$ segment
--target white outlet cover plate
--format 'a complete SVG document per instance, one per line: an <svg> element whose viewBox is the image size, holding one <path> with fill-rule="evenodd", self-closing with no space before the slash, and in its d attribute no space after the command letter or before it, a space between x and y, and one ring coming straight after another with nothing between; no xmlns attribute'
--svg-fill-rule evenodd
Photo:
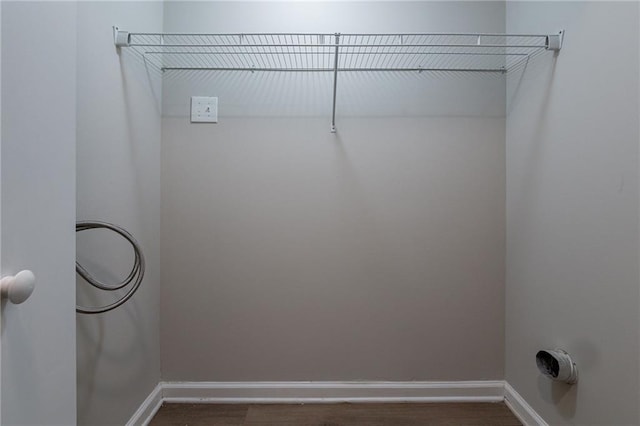
<svg viewBox="0 0 640 426"><path fill-rule="evenodd" d="M218 123L218 97L191 96L191 122L194 123L202 122L207 123Z"/></svg>

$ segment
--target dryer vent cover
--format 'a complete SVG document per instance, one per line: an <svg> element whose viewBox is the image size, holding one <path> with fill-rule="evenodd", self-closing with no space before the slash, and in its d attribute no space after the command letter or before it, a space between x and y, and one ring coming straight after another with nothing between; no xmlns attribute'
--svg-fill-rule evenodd
<svg viewBox="0 0 640 426"><path fill-rule="evenodd" d="M574 384L577 383L578 377L577 367L567 352L560 349L556 349L552 350L540 350L536 355L536 363L538 368L542 374L554 380L570 384Z"/></svg>

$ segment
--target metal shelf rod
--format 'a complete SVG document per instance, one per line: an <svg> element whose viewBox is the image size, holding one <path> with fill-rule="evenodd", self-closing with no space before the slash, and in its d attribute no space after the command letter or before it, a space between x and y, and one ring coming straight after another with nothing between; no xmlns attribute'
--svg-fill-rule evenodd
<svg viewBox="0 0 640 426"><path fill-rule="evenodd" d="M213 54L220 55L241 55L245 54L256 55L305 55L311 52L262 51L260 52L236 51L208 51L204 52L200 51L197 52L185 51L174 52L170 51L145 51L144 55L209 55ZM402 52L402 54L411 55L443 55L476 56L528 56L531 54L523 53L489 53L467 52ZM346 52L341 55L349 56L353 55L357 56L370 55L397 55L399 52ZM333 56L336 52L314 52L315 55L328 55Z"/></svg>
<svg viewBox="0 0 640 426"><path fill-rule="evenodd" d="M473 72L504 73L508 70L504 68L476 68L472 69L468 68L422 68L419 67L415 68L338 68L337 72L448 72ZM307 72L311 73L316 72L335 72L335 68L262 68L240 67L163 67L161 69L167 71L173 70L206 71L239 71L262 72Z"/></svg>
<svg viewBox="0 0 640 426"><path fill-rule="evenodd" d="M533 38L538 37L543 38L548 36L548 34L525 34L487 33L444 33L435 32L431 33L341 33L342 37L365 36L396 36L400 37L415 36L451 36L462 37L466 36L473 37L479 36L484 37L510 37ZM296 36L332 36L336 33L181 33L177 32L171 33L143 32L135 32L134 35L147 36L174 36L178 37L183 36L225 36L223 37L258 36L273 35L287 36L291 35Z"/></svg>
<svg viewBox="0 0 640 426"><path fill-rule="evenodd" d="M160 44L130 43L129 47L155 47L182 48L186 47L195 48L204 48L223 47L227 48L236 47L280 47L285 48L296 47L300 47L320 49L329 49L334 47L347 48L386 48L391 49L415 47L436 47L459 48L515 48L538 49L546 49L547 45L525 45L475 44L399 44L395 45L389 44L344 44L340 45L330 44L317 45L307 44Z"/></svg>
<svg viewBox="0 0 640 426"><path fill-rule="evenodd" d="M336 133L335 119L336 113L336 108L337 86L337 80L339 68L338 69L339 52L339 48L340 34L336 32L335 37L335 44L334 67L333 95L332 119L330 131L333 133Z"/></svg>

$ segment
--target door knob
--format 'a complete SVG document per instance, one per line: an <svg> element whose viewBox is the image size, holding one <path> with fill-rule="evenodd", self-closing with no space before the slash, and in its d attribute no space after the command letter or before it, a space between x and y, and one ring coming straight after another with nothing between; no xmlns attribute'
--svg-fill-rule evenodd
<svg viewBox="0 0 640 426"><path fill-rule="evenodd" d="M27 300L33 292L35 287L36 281L35 277L32 271L28 270L19 271L15 276L7 276L0 279L0 293L3 297L7 297L13 304L20 304Z"/></svg>

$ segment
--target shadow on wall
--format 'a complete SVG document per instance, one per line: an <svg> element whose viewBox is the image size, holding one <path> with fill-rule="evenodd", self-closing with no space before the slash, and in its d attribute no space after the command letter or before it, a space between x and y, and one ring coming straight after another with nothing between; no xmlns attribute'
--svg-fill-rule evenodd
<svg viewBox="0 0 640 426"><path fill-rule="evenodd" d="M579 384L573 385L554 381L539 374L537 384L539 393L544 401L555 407L559 415L568 420L574 417L576 412L576 404Z"/></svg>
<svg viewBox="0 0 640 426"><path fill-rule="evenodd" d="M553 77L557 59L560 54L559 50L550 54L546 51L542 50L530 56L521 66L514 67L509 73L507 81L507 97L506 114L508 115L517 104L521 102L529 102L528 98L519 95L522 85L526 83L530 85L540 84L542 87L546 87L546 92L545 101L548 97L550 89L550 84L551 80L549 76ZM539 79L548 79L547 83L539 83Z"/></svg>
<svg viewBox="0 0 640 426"><path fill-rule="evenodd" d="M504 117L505 75L500 73L424 72L355 72L343 71L337 76L337 117L457 116ZM188 117L190 95L218 96L220 108L219 117L319 117L330 116L332 109L333 77L332 73L309 73L230 71L207 71L197 70L181 71L169 70L164 73L163 84L163 115L173 117Z"/></svg>
<svg viewBox="0 0 640 426"><path fill-rule="evenodd" d="M77 314L76 326L78 336L84 343L82 350L78 350L77 356L78 370L82 372L82 376L78 375L77 381L78 389L78 418L85 418L84 413L91 412L91 405L104 395L113 395L146 378L144 360L139 357L130 357L129 354L139 352L141 347L148 351L149 343L144 335L145 330L141 326L140 310L134 297L117 309L120 313L119 329L115 329L112 325L107 325L109 313L94 315ZM110 379L99 372L105 369L117 369L123 365L127 365L128 375L111 375ZM114 339L109 336L115 334L119 336L125 335L127 339L119 339L117 347L105 343ZM131 362L138 360L138 366L132 366ZM100 377L100 382L96 381L96 377Z"/></svg>
<svg viewBox="0 0 640 426"><path fill-rule="evenodd" d="M123 85L123 96L126 97L129 92L128 87L128 83L129 77L136 80L132 83L137 87L146 88L154 101L159 115L162 103L161 96L161 84L163 72L148 62L142 57L129 50L116 48L119 56L120 72Z"/></svg>
<svg viewBox="0 0 640 426"><path fill-rule="evenodd" d="M143 384L149 382L154 362L148 355L158 351L149 327L150 322L156 327L157 321L147 318L149 310L155 313L154 302L157 298L156 273L150 271L156 268L153 251L154 243L148 241L149 236L156 234L155 221L145 214L155 206L158 195L154 190L158 177L151 172L157 162L159 167L158 138L150 137L155 127L148 117L160 113L161 73L151 68L138 56L122 50L117 64L121 87L121 102L116 113L105 117L114 128L108 150L99 150L101 158L94 154L84 160L104 168L96 171L96 176L86 176L87 182L100 182L79 195L81 219L100 220L121 224L136 237L151 260L148 264L148 274L137 293L123 305L110 312L96 315L76 314L77 346L77 410L79 422L95 424L97 418L105 424L119 422L114 416L130 416L148 392L141 397L133 393ZM98 232L77 237L77 259L102 282L119 283L130 271L133 253L127 243L114 234ZM92 307L110 304L125 294L129 287L113 292L98 291L77 276L77 304ZM81 142L85 153L103 141L102 135L83 134ZM83 126L90 127L93 118L83 116ZM120 412L111 409L117 404Z"/></svg>
<svg viewBox="0 0 640 426"><path fill-rule="evenodd" d="M531 128L529 140L520 141L523 147L528 147L528 152L523 148L520 167L524 170L521 176L522 181L516 184L526 193L535 194L540 190L536 186L536 180L532 178L538 175L541 162L545 155L545 139L541 137L547 130L549 107L556 65L556 55L549 57L540 56L532 58L527 67L517 72L520 74L510 76L507 85L515 84L515 87L509 97L507 101L507 118L513 109L518 107L519 102L532 102L531 97L524 99L516 93L525 86L535 85L545 87L544 91L536 94L539 98L533 100L538 107L534 115L527 116L528 122L519 122L518 125L522 127L526 126ZM524 203L517 213L521 218L527 218L536 211L535 206ZM529 197L532 204L537 197ZM540 85L541 79L546 81Z"/></svg>

